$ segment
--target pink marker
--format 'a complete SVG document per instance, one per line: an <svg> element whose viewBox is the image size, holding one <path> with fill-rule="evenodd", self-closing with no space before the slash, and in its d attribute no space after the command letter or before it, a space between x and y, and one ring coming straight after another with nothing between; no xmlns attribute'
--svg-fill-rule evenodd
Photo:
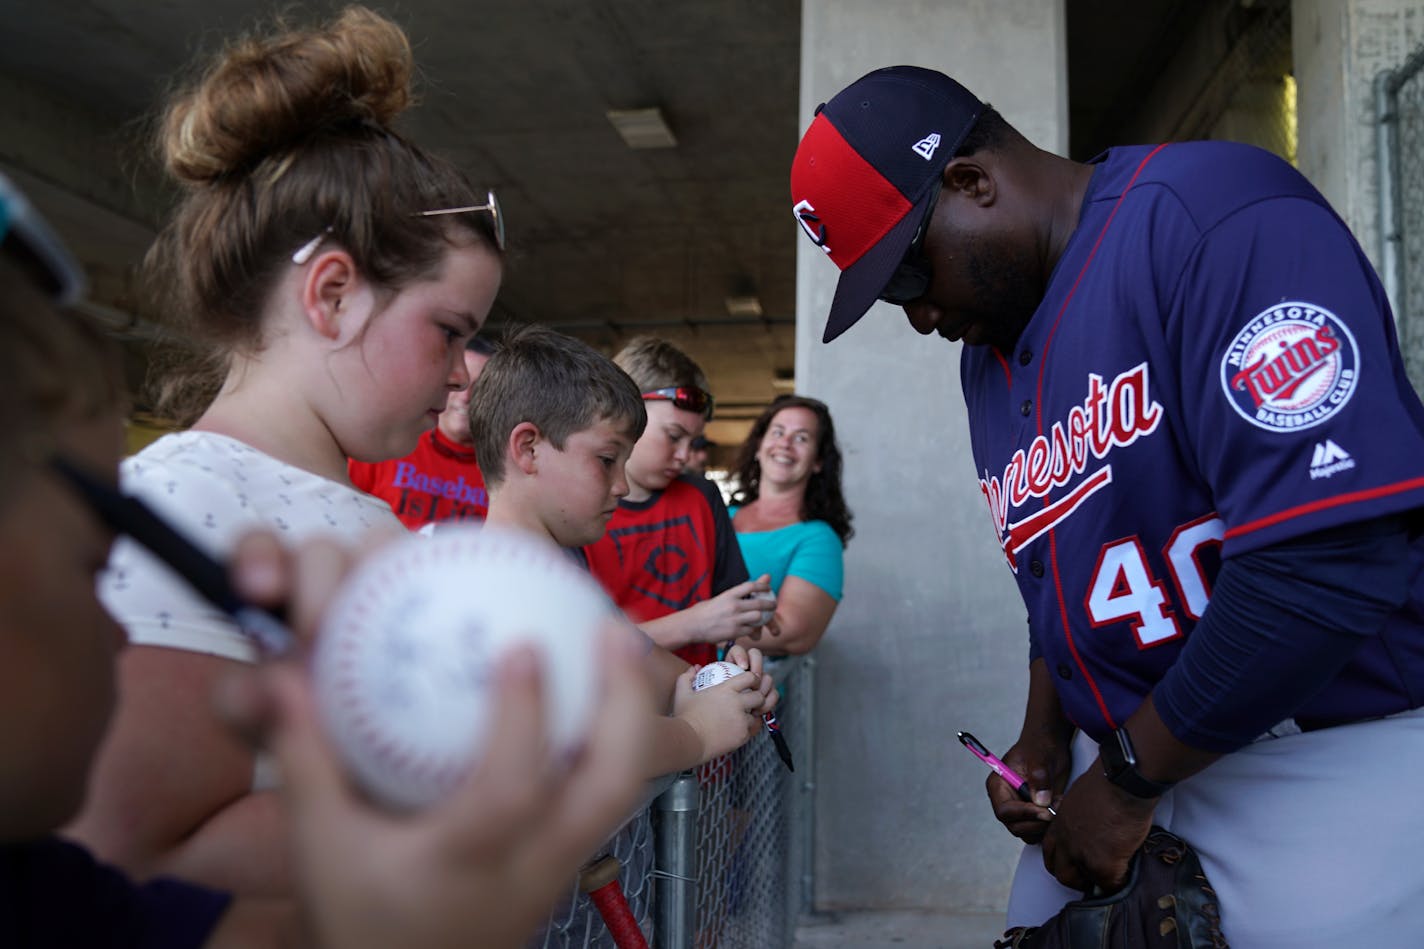
<svg viewBox="0 0 1424 949"><path fill-rule="evenodd" d="M1032 803L1032 793L1027 782L990 751L970 733L962 731L956 733L960 742L1012 787L1020 798L1026 802ZM1050 806L1045 806L1049 813L1056 818L1056 811Z"/></svg>

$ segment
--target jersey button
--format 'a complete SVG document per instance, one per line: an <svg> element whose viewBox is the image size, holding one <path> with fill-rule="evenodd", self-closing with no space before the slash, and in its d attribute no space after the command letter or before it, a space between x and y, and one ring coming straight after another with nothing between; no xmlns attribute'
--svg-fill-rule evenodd
<svg viewBox="0 0 1424 949"><path fill-rule="evenodd" d="M1066 680L1072 678L1072 671L1070 667L1067 663L1061 662L1057 665L1057 673L1059 677Z"/></svg>
<svg viewBox="0 0 1424 949"><path fill-rule="evenodd" d="M1045 570L1042 562L1035 560L1030 563L1030 572L1035 578L1039 578L1043 577Z"/></svg>
<svg viewBox="0 0 1424 949"><path fill-rule="evenodd" d="M1025 400L1021 405L1021 414L1026 417L1030 415L1032 410L1032 400Z"/></svg>
<svg viewBox="0 0 1424 949"><path fill-rule="evenodd" d="M1018 361L1021 366L1027 366L1032 360L1033 353L1027 349L1020 351Z"/></svg>

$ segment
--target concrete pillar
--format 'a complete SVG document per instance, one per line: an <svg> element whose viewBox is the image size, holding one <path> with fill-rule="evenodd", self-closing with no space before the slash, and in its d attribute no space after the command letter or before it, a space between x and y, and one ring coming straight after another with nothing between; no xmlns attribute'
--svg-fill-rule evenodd
<svg viewBox="0 0 1424 949"><path fill-rule="evenodd" d="M1325 195L1351 228L1384 281L1393 303L1401 348L1409 375L1417 388L1424 384L1424 271L1417 251L1408 256L1397 239L1387 259L1381 228L1380 197L1379 129L1374 83L1382 71L1399 69L1410 55L1424 47L1424 0L1294 0L1292 8L1294 57L1300 115L1299 167ZM1420 246L1419 221L1424 219L1424 199L1417 188L1420 154L1409 148L1401 158L1413 170L1404 176L1416 185L1397 194L1395 231L1413 229L1408 243Z"/></svg>
<svg viewBox="0 0 1424 949"><path fill-rule="evenodd" d="M1382 70L1398 68L1412 51L1424 46L1424 3L1419 0L1292 0L1292 37L1299 110L1299 167L1349 225L1372 261L1379 265L1378 181L1373 81Z"/></svg>
<svg viewBox="0 0 1424 949"><path fill-rule="evenodd" d="M800 390L829 402L846 456L846 488L858 531L847 552L846 596L818 653L815 866L814 900L818 909L919 909L951 912L1002 911L1018 846L994 820L982 790L987 772L954 738L964 728L1000 752L1016 737L1022 718L1028 649L1025 611L999 548L974 476L958 379L959 345L914 334L900 310L881 304L829 347L819 342L839 271L798 235L797 378ZM1046 149L1067 153L1066 17L1060 0L803 0L800 127L809 125L815 106L872 68L904 62L942 69L989 101L1029 138Z"/></svg>

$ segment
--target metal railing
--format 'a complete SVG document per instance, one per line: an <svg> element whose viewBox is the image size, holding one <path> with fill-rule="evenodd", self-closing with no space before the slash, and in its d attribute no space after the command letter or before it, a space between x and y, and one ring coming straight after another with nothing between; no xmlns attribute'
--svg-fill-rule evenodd
<svg viewBox="0 0 1424 949"><path fill-rule="evenodd" d="M630 909L653 949L773 949L791 945L799 918L810 902L814 658L795 657L767 663L782 693L777 715L796 767L794 775L782 764L768 735L758 736L736 752L669 780L671 784L609 841L606 851L621 863L620 882ZM596 907L576 884L531 945L543 949L621 949L608 932Z"/></svg>
<svg viewBox="0 0 1424 949"><path fill-rule="evenodd" d="M1394 312L1406 369L1416 389L1424 390L1424 47L1418 48L1399 67L1379 73L1374 82L1379 178L1380 275Z"/></svg>

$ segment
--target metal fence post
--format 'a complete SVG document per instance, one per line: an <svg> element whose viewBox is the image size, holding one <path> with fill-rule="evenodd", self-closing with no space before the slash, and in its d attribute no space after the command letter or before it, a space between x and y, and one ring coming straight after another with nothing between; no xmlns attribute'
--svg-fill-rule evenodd
<svg viewBox="0 0 1424 949"><path fill-rule="evenodd" d="M1378 207L1379 235L1379 274L1401 335L1408 332L1404 297L1401 286L1400 262L1402 235L1398 224L1397 174L1397 129L1399 120L1395 95L1393 70L1387 70L1376 76L1373 87L1376 116L1376 144L1379 175Z"/></svg>
<svg viewBox="0 0 1424 949"><path fill-rule="evenodd" d="M804 776L798 785L793 815L797 815L796 840L796 852L793 864L797 873L797 901L794 916L797 920L813 911L815 896L815 865L814 861L816 776L814 769L815 717L815 685L817 661L814 655L807 655L804 662L806 668L800 684L803 694L800 699L802 730L807 766Z"/></svg>
<svg viewBox="0 0 1424 949"><path fill-rule="evenodd" d="M656 799L654 806L656 863L655 882L654 945L659 949L691 949L694 942L694 913L696 896L698 781L692 773L684 773Z"/></svg>

